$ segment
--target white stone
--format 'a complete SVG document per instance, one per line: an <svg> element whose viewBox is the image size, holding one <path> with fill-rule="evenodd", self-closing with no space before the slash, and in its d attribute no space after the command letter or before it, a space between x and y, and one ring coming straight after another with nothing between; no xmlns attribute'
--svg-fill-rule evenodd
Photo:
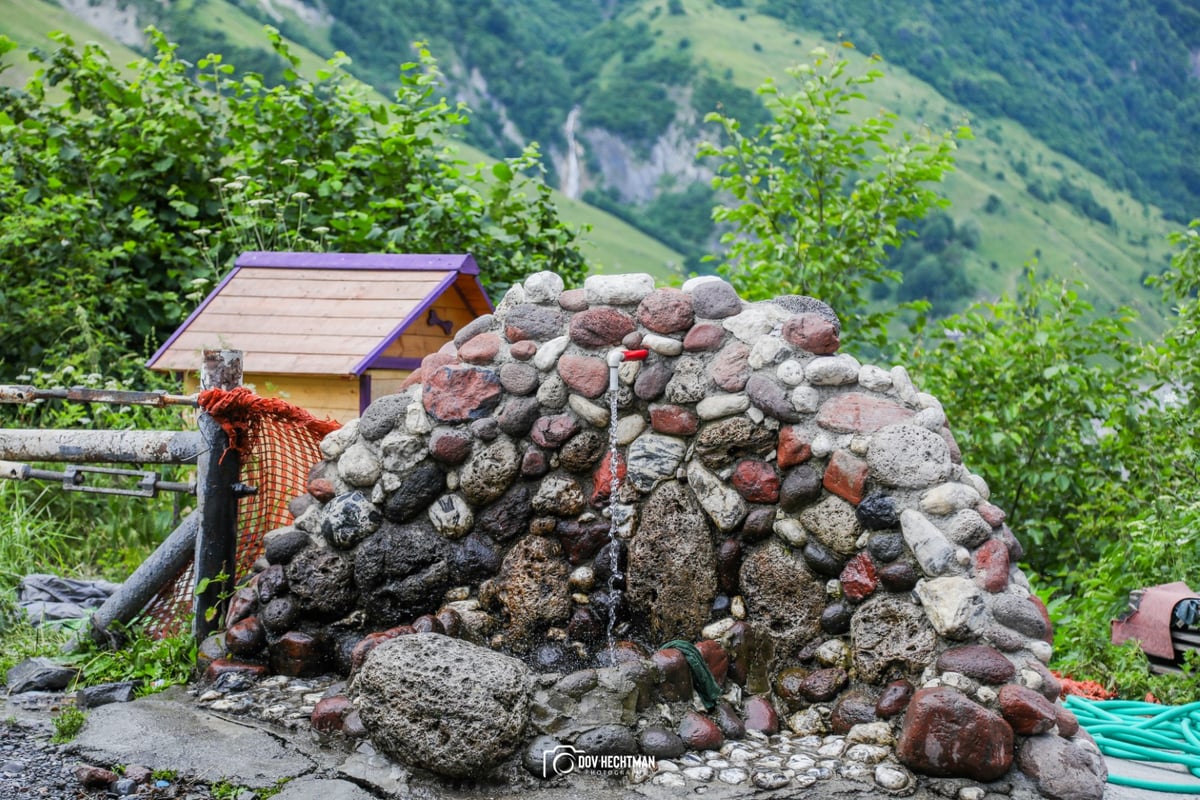
<svg viewBox="0 0 1200 800"><path fill-rule="evenodd" d="M748 358L748 364L751 370L757 370L777 364L787 358L791 353L791 349L782 338L771 336L760 338L753 343Z"/></svg>
<svg viewBox="0 0 1200 800"><path fill-rule="evenodd" d="M855 454L861 456L865 456L869 449L870 441L869 437L862 435L853 435L850 440L849 447L850 451Z"/></svg>
<svg viewBox="0 0 1200 800"><path fill-rule="evenodd" d="M876 365L863 365L859 372L858 381L860 385L869 390L880 393L885 393L892 388L892 379L890 373Z"/></svg>
<svg viewBox="0 0 1200 800"><path fill-rule="evenodd" d="M820 406L820 397L819 393L813 386L807 385L799 385L792 392L790 396L790 400L793 407L797 412L804 414L809 414L816 413Z"/></svg>
<svg viewBox="0 0 1200 800"><path fill-rule="evenodd" d="M887 746L895 742L891 725L886 722L878 721L869 723L862 723L852 726L846 737L847 741L853 744L867 744Z"/></svg>
<svg viewBox="0 0 1200 800"><path fill-rule="evenodd" d="M606 305L636 305L655 289L655 281L651 275L643 273L630 273L632 274L592 275L585 279L584 285L585 299L589 306Z"/></svg>
<svg viewBox="0 0 1200 800"><path fill-rule="evenodd" d="M967 477L979 493L983 500L988 500L990 497L990 490L984 478L976 474L971 474Z"/></svg>
<svg viewBox="0 0 1200 800"><path fill-rule="evenodd" d="M828 725L815 708L809 708L797 712L788 718L787 723L789 728L798 735L803 736L824 734L828 729Z"/></svg>
<svg viewBox="0 0 1200 800"><path fill-rule="evenodd" d="M744 769L733 767L721 769L718 775L718 779L722 782L731 785L739 785L749 780L750 774Z"/></svg>
<svg viewBox="0 0 1200 800"><path fill-rule="evenodd" d="M956 689L966 694L972 694L977 687L977 684L969 678L961 673L952 671L948 671L941 674L941 681L943 685Z"/></svg>
<svg viewBox="0 0 1200 800"><path fill-rule="evenodd" d="M743 596L738 595L731 598L730 614L734 619L743 620L747 617L747 609Z"/></svg>
<svg viewBox="0 0 1200 800"><path fill-rule="evenodd" d="M831 639L821 644L815 654L816 660L825 667L845 667L849 665L851 657L850 649L847 643L840 639Z"/></svg>
<svg viewBox="0 0 1200 800"><path fill-rule="evenodd" d="M706 283L715 282L725 282L721 278L715 275L700 275L688 279L681 285L681 290L686 293L691 293L699 286Z"/></svg>
<svg viewBox="0 0 1200 800"><path fill-rule="evenodd" d="M919 504L920 510L925 513L940 516L947 516L963 509L972 509L980 503L981 497L977 490L971 485L954 482L947 482L932 488L922 494Z"/></svg>
<svg viewBox="0 0 1200 800"><path fill-rule="evenodd" d="M884 746L868 744L856 744L847 749L845 756L847 760L870 765L878 764L886 759L892 752L890 748Z"/></svg>
<svg viewBox="0 0 1200 800"><path fill-rule="evenodd" d="M709 395L696 404L696 415L702 420L714 420L742 413L750 407L750 398L745 392L739 393Z"/></svg>
<svg viewBox="0 0 1200 800"><path fill-rule="evenodd" d="M918 582L915 591L930 622L939 635L955 640L963 640L974 631L981 628L987 617L987 608L979 588L970 579L959 577L939 577Z"/></svg>
<svg viewBox="0 0 1200 800"><path fill-rule="evenodd" d="M825 458L836 449L836 443L831 435L824 431L820 431L813 439L810 445L811 455L816 458Z"/></svg>
<svg viewBox="0 0 1200 800"><path fill-rule="evenodd" d="M986 796L986 792L982 787L976 786L965 786L959 789L957 796L959 800L982 800Z"/></svg>
<svg viewBox="0 0 1200 800"><path fill-rule="evenodd" d="M773 532L790 545L797 548L804 547L808 541L807 533L798 520L790 517L787 517L774 521Z"/></svg>
<svg viewBox="0 0 1200 800"><path fill-rule="evenodd" d="M711 767L715 770L721 770L733 766L729 760L721 758L712 758L707 761L707 765Z"/></svg>
<svg viewBox="0 0 1200 800"><path fill-rule="evenodd" d="M548 304L556 301L565 288L564 280L560 275L552 271L541 271L529 275L523 282L527 302L541 304Z"/></svg>
<svg viewBox="0 0 1200 800"><path fill-rule="evenodd" d="M591 425L598 428L604 428L608 426L611 420L611 410L588 400L579 395L571 394L568 399L568 406Z"/></svg>
<svg viewBox="0 0 1200 800"><path fill-rule="evenodd" d="M457 539L467 534L473 527L474 522L473 513L470 506L460 494L453 493L440 496L430 505L427 512L434 529L443 536L450 539Z"/></svg>
<svg viewBox="0 0 1200 800"><path fill-rule="evenodd" d="M652 778L651 783L655 785L673 789L684 789L686 786L686 780L679 772L661 772Z"/></svg>
<svg viewBox="0 0 1200 800"><path fill-rule="evenodd" d="M925 428L934 432L939 432L946 424L946 418L944 412L939 408L926 408L917 413L913 420L913 424Z"/></svg>
<svg viewBox="0 0 1200 800"><path fill-rule="evenodd" d="M897 365L890 370L894 390L901 401L907 405L915 406L918 402L918 393L906 369L902 366Z"/></svg>
<svg viewBox="0 0 1200 800"><path fill-rule="evenodd" d="M809 383L820 386L836 386L847 385L858 382L861 365L857 360L847 354L839 354L835 356L818 357L809 362L805 368L806 378Z"/></svg>
<svg viewBox="0 0 1200 800"><path fill-rule="evenodd" d="M412 434L419 435L429 434L433 429L433 421L425 412L423 405L416 403L412 403L406 408L405 427L406 431Z"/></svg>
<svg viewBox="0 0 1200 800"><path fill-rule="evenodd" d="M689 779L704 782L710 782L715 777L715 772L710 766L696 766L683 769L681 774Z"/></svg>
<svg viewBox="0 0 1200 800"><path fill-rule="evenodd" d="M786 768L794 770L798 772L803 772L815 766L815 759L803 754L795 754L790 756L786 764Z"/></svg>
<svg viewBox="0 0 1200 800"><path fill-rule="evenodd" d="M866 459L874 479L885 486L919 489L932 486L945 480L952 469L948 445L939 435L924 428L906 424L886 426L873 435Z"/></svg>
<svg viewBox="0 0 1200 800"><path fill-rule="evenodd" d="M779 364L776 370L776 376L784 385L791 386L799 386L805 382L805 367L803 363L795 359L788 359Z"/></svg>
<svg viewBox="0 0 1200 800"><path fill-rule="evenodd" d="M1048 664L1051 659L1053 654L1051 645L1043 640L1034 639L1029 641L1027 646L1031 653L1040 661L1044 664Z"/></svg>
<svg viewBox="0 0 1200 800"><path fill-rule="evenodd" d="M358 488L362 488L374 485L381 475L382 466L376 453L364 441L359 440L347 448L339 457L337 463L338 475L348 484Z"/></svg>
<svg viewBox="0 0 1200 800"><path fill-rule="evenodd" d="M673 761L665 760L656 760L656 764L657 768L660 773L676 773L680 772L680 766Z"/></svg>
<svg viewBox="0 0 1200 800"><path fill-rule="evenodd" d="M622 447L626 447L631 443L646 429L647 425L646 419L641 414L629 414L629 415L619 418L616 430L617 432L617 444Z"/></svg>
<svg viewBox="0 0 1200 800"><path fill-rule="evenodd" d="M571 508L578 509L583 507L586 501L580 483L572 478L552 474L542 480L530 503L535 511L548 514L561 513L563 508Z"/></svg>
<svg viewBox="0 0 1200 800"><path fill-rule="evenodd" d="M840 737L835 737L825 742L817 751L817 755L825 758L836 759L841 757L846 749L846 741Z"/></svg>
<svg viewBox="0 0 1200 800"><path fill-rule="evenodd" d="M744 500L734 488L703 467L699 460L692 460L687 467L687 475L689 484L701 506L720 531L727 532L733 530L742 522L748 512L748 508Z"/></svg>
<svg viewBox="0 0 1200 800"><path fill-rule="evenodd" d="M936 409L944 412L942 404L936 397L930 394L922 392L918 392L916 396L916 403L920 409Z"/></svg>
<svg viewBox="0 0 1200 800"><path fill-rule="evenodd" d="M755 406L752 406L745 411L745 415L753 422L757 425L763 423L766 418L764 412L759 408Z"/></svg>
<svg viewBox="0 0 1200 800"><path fill-rule="evenodd" d="M563 335L550 340L540 345L532 359L533 365L543 372L548 371L556 366L559 359L565 351L570 341L569 336Z"/></svg>
<svg viewBox="0 0 1200 800"><path fill-rule="evenodd" d="M642 346L654 352L667 357L679 356L682 352L682 342L678 339L673 338L657 334L647 333L642 337Z"/></svg>
<svg viewBox="0 0 1200 800"><path fill-rule="evenodd" d="M357 418L341 428L326 435L320 443L319 448L323 456L330 460L338 458L357 438L358 426Z"/></svg>
<svg viewBox="0 0 1200 800"><path fill-rule="evenodd" d="M635 382L644 362L642 361L629 360L622 361L618 367L618 380L621 385L632 386Z"/></svg>
<svg viewBox="0 0 1200 800"><path fill-rule="evenodd" d="M904 790L915 784L915 778L910 772L901 766L889 763L877 765L874 771L874 780L881 787L887 790L895 792Z"/></svg>
<svg viewBox="0 0 1200 800"><path fill-rule="evenodd" d="M976 698L982 705L989 706L998 701L998 692L990 687L986 686L980 686L975 693Z"/></svg>
<svg viewBox="0 0 1200 800"><path fill-rule="evenodd" d="M792 781L789 777L781 772L773 771L765 771L759 770L754 773L752 779L753 784L758 788L766 790L773 790L782 788L788 785Z"/></svg>
<svg viewBox="0 0 1200 800"><path fill-rule="evenodd" d="M774 327L774 321L764 305L752 305L746 307L737 315L725 318L722 322L723 327L738 339L747 344L752 344L758 339L770 333Z"/></svg>
<svg viewBox="0 0 1200 800"><path fill-rule="evenodd" d="M510 286L496 308L497 314L502 315L506 310L526 302L527 295L524 288L519 282Z"/></svg>
<svg viewBox="0 0 1200 800"><path fill-rule="evenodd" d="M812 775L796 775L792 780L793 784L798 788L801 789L809 788L817 782L817 777Z"/></svg>
<svg viewBox="0 0 1200 800"><path fill-rule="evenodd" d="M650 779L656 774L656 770L651 765L649 760L635 759L632 763L628 775L628 779L630 783L635 785L643 783Z"/></svg>
<svg viewBox="0 0 1200 800"><path fill-rule="evenodd" d="M727 617L708 624L701 631L703 638L707 639L718 640L725 636L732 628L736 621L733 617Z"/></svg>

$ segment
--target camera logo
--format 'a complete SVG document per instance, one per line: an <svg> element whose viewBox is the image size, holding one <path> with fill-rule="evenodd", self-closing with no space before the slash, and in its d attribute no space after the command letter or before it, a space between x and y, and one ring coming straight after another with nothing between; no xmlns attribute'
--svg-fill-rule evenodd
<svg viewBox="0 0 1200 800"><path fill-rule="evenodd" d="M543 752L543 778L547 778L568 775L575 771L577 763L577 758L582 751L569 744L561 744Z"/></svg>

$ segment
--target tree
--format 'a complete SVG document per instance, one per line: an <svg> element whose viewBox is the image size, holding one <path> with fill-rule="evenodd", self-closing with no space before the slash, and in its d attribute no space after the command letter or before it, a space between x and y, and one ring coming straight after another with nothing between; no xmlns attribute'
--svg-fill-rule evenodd
<svg viewBox="0 0 1200 800"><path fill-rule="evenodd" d="M436 61L420 46L417 60L400 66L400 86L393 101L378 100L345 72L341 55L309 81L276 30L266 29L271 46L286 64L280 85L268 86L259 74L237 71L217 54L190 64L175 57L175 46L151 29L157 59L140 61L127 76L93 43L79 49L61 33L54 53L31 52L41 67L22 89L0 88L0 262L6 265L0 335L6 341L0 372L11 374L78 347L76 331L87 328L100 363L111 363L129 352L142 353L172 330L192 307L187 295L219 278L240 250L298 246L342 251L471 252L489 291L497 293L534 270L549 269L576 285L586 273L576 233L557 217L536 148L492 165L469 165L456 158L449 142L468 117L440 97ZM0 65L15 44L0 36Z"/></svg>
<svg viewBox="0 0 1200 800"><path fill-rule="evenodd" d="M886 249L898 246L906 233L899 223L923 217L931 208L947 205L929 185L938 183L952 167L956 138L970 138L965 125L954 132L895 135L896 115L882 112L856 121L854 104L866 99L859 89L883 76L877 69L855 75L844 58L819 49L812 52L813 62L787 71L801 86L795 93L786 93L771 80L758 89L772 117L750 134L743 133L740 121L718 110L705 118L720 125L727 141L726 145L704 144L699 154L719 161L713 184L730 201L714 208L713 219L729 228L720 241L726 246L720 269L748 300L795 293L814 295L832 305L844 319L849 337L881 343L889 314L865 310L871 283L900 280L900 273L887 267Z"/></svg>

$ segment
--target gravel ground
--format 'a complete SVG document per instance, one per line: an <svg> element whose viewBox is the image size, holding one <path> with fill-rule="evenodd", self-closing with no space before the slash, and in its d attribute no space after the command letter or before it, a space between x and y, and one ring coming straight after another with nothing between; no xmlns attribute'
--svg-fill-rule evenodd
<svg viewBox="0 0 1200 800"><path fill-rule="evenodd" d="M42 798L49 800L74 800L78 798L101 797L102 793L92 794L82 789L74 775L74 762L61 754L57 745L50 743L50 731L10 719L0 722L0 798L7 800Z"/></svg>

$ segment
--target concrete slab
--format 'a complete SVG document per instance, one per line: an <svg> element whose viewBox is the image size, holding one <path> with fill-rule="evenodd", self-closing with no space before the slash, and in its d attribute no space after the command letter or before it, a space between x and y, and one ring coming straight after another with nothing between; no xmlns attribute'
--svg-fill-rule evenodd
<svg viewBox="0 0 1200 800"><path fill-rule="evenodd" d="M275 795L275 800L378 800L375 796L358 786L345 780L332 779L300 778L287 783L279 794Z"/></svg>
<svg viewBox="0 0 1200 800"><path fill-rule="evenodd" d="M84 728L67 750L89 762L107 764L138 764L153 769L172 769L182 777L207 782L222 780L250 788L273 787L281 780L307 775L315 769L315 762L259 726L225 720L194 708L179 688L128 703L107 705L90 711Z"/></svg>
<svg viewBox="0 0 1200 800"><path fill-rule="evenodd" d="M1105 800L1167 800L1171 798L1200 798L1200 778L1191 775L1183 766L1132 761L1107 756L1105 759L1110 775L1120 775L1146 781L1180 785L1195 788L1178 792L1164 792L1138 788L1111 783L1106 784Z"/></svg>

